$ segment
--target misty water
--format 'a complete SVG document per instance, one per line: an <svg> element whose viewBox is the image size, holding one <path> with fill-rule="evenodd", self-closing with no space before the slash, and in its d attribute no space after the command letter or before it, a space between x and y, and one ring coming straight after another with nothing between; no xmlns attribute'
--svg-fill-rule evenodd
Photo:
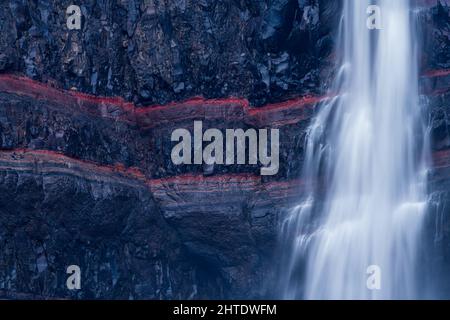
<svg viewBox="0 0 450 320"><path fill-rule="evenodd" d="M381 8L381 30L369 29L367 8L374 2L365 0L344 0L343 10L336 47L339 63L334 82L329 94L331 98L321 104L307 134L303 174L306 190L302 190L299 205L290 212L283 223L281 233L286 254L280 278L282 297L288 299L407 299L420 297L419 283L421 276L418 272L417 261L420 245L419 241L426 210L426 179L428 158L427 137L418 97L417 51L415 18L409 0L382 0L375 3ZM379 283L370 281L373 274L380 275Z"/></svg>

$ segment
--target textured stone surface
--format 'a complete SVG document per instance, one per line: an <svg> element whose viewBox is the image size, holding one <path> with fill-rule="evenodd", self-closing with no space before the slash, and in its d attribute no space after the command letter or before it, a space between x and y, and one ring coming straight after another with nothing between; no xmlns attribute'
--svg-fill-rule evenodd
<svg viewBox="0 0 450 320"><path fill-rule="evenodd" d="M0 261L0 287L6 297L19 293L37 294L46 297L75 298L164 298L187 297L199 282L194 279L194 268L185 264L174 233L165 223L143 181L139 181L126 174L78 161L53 153L3 152L0 158ZM79 265L82 271L82 291L70 291L66 289L66 267L73 264Z"/></svg>
<svg viewBox="0 0 450 320"><path fill-rule="evenodd" d="M299 179L303 158L305 131L315 110L326 97L324 93L333 73L333 48L340 1L304 0L219 1L201 0L141 0L83 1L81 5L83 17L82 31L69 31L65 26L65 10L71 1L44 1L7 0L0 4L0 298L117 298L154 299L187 298L249 298L272 297L273 265L279 218L293 205L305 182ZM445 277L450 269L450 223L449 219L450 143L449 101L450 77L448 1L417 1L423 42L420 86L425 115L430 123L434 165L430 175L431 208L424 240L430 243L429 257L443 267L429 272ZM280 171L275 177L259 177L259 166L174 166L170 159L170 135L174 128L192 128L194 120L202 120L205 128L280 128ZM82 290L73 292L65 288L66 266L77 263L82 269Z"/></svg>
<svg viewBox="0 0 450 320"><path fill-rule="evenodd" d="M273 0L251 1L181 0L159 1L155 0L73 1L48 0L30 3L24 0L7 0L0 4L0 28L2 35L0 42L0 71L18 71L32 78L46 82L55 80L67 89L74 87L83 92L105 95L120 95L131 101L146 103L163 103L197 95L212 97L245 96L258 104L295 94L320 91L320 79L317 67L326 64L322 58L330 53L333 41L328 32L335 22L338 7L337 2L322 1ZM67 30L65 9L72 4L80 4L83 18L81 30Z"/></svg>

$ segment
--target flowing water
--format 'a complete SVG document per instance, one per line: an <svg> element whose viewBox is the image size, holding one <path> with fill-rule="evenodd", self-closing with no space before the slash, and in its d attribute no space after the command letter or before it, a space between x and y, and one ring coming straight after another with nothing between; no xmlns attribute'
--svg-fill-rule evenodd
<svg viewBox="0 0 450 320"><path fill-rule="evenodd" d="M283 262L285 269L281 276L283 298L330 299L364 299L419 298L419 276L417 272L417 257L420 245L419 239L426 209L427 137L418 102L415 19L408 0L382 0L375 2L381 10L381 30L372 30L367 27L367 8L374 2L366 0L344 0L342 17L337 46L341 66L329 94L335 97L322 104L308 131L303 178L308 186L300 205L292 210L282 225L285 248L289 253Z"/></svg>

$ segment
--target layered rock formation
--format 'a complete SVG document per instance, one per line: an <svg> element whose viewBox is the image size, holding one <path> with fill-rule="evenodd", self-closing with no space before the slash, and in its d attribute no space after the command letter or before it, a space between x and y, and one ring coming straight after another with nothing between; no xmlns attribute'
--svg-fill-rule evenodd
<svg viewBox="0 0 450 320"><path fill-rule="evenodd" d="M83 17L82 30L67 30L65 10L73 2L53 0L34 2L11 0L0 3L0 283L0 298L131 298L138 299L249 298L272 297L273 260L280 217L294 204L306 181L299 180L302 163L305 131L320 101L331 98L324 93L334 71L332 47L340 6L338 1L302 0L221 1L197 0L155 1L151 0L83 1L81 5ZM450 145L448 113L450 105L449 8L445 1L417 1L423 25L424 48L421 83L424 105L430 117L435 166L431 176L430 190L433 206L429 224L435 238L432 242L436 257L450 265L448 220ZM179 128L192 129L194 120L202 120L205 128L280 128L280 171L273 177L259 177L259 165L224 166L174 165L170 160L172 130ZM82 272L81 290L72 291L66 288L66 267L73 264L79 265Z"/></svg>
<svg viewBox="0 0 450 320"><path fill-rule="evenodd" d="M2 150L0 171L3 175L2 186L4 190L0 209L5 220L5 246L16 244L15 235L27 240L22 251L31 270L16 270L14 257L4 261L9 273L4 273L5 296L26 292L46 296L92 298L146 298L257 297L263 294L260 284L266 276L276 238L277 215L293 203L302 184L297 179L285 181L291 170L299 170L302 161L286 151L281 155L283 175L263 179L257 175L259 166L217 166L204 177L203 166L174 166L169 158L173 144L170 140L171 132L178 127L192 127L193 119L202 119L208 126L221 127L269 126L271 120L283 133L281 142L286 150L298 148L305 127L319 98L304 98L260 108L251 108L247 101L235 99L217 100L194 99L165 106L138 108L119 99L102 98L55 89L31 80L9 75L0 75L0 93ZM85 271L86 287L79 292L65 290L65 265L77 264ZM18 218L9 226L8 221L19 212L26 220ZM95 276L101 269L105 275L104 280ZM33 253L34 243L39 243L39 253ZM140 278L139 274L145 274L154 280ZM34 275L39 285L29 280ZM59 239L59 233L66 235L67 239Z"/></svg>

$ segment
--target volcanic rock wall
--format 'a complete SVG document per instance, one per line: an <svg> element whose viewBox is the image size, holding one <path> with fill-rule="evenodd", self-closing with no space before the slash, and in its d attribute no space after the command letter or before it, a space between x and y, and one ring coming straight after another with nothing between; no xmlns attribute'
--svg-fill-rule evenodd
<svg viewBox="0 0 450 320"><path fill-rule="evenodd" d="M255 0L182 0L40 1L10 0L0 5L0 296L8 298L123 298L146 299L195 298L255 298L273 296L270 285L279 218L294 204L305 182L299 180L302 163L305 131L320 101L331 98L325 93L334 70L332 49L340 6L339 1ZM440 214L431 214L430 226L439 218L438 258L450 260L444 249L450 245L447 210L450 137L448 114L450 106L449 8L434 1L418 1L423 25L424 50L421 83L424 103L431 116L435 169L432 174L433 197L440 197ZM174 165L170 159L172 131L178 128L192 129L194 120L202 120L205 128L280 128L280 170L276 176L259 177L259 165L225 166ZM67 30L65 10L71 3L80 5L83 17L81 30ZM81 289L73 291L66 288L66 267L79 264L82 272Z"/></svg>
<svg viewBox="0 0 450 320"><path fill-rule="evenodd" d="M430 3L433 7L423 15L423 38L422 42L423 50L423 68L427 69L424 73L421 80L424 104L427 108L428 122L430 128L431 146L434 153L434 170L430 171L429 195L429 212L427 222L428 227L424 240L430 243L427 252L423 254L429 262L430 267L426 270L430 275L430 282L438 283L439 294L444 298L450 297L450 214L450 193L449 174L450 135L448 117L450 110L450 1L441 1L436 5Z"/></svg>

